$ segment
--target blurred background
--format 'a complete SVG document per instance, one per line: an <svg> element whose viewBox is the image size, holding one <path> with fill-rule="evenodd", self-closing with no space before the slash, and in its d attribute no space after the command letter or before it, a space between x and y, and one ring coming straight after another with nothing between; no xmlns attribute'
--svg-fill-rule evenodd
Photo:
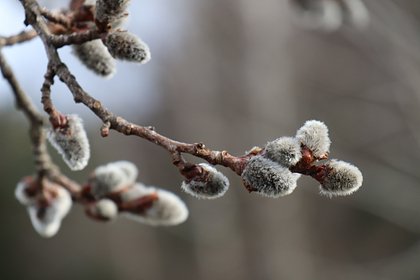
<svg viewBox="0 0 420 280"><path fill-rule="evenodd" d="M366 0L367 15L361 25L343 8L341 21L327 28L309 24L306 17L314 8L299 1L297 6L283 0L132 1L128 28L150 45L153 59L145 66L119 62L117 74L106 81L92 74L72 56L70 47L59 50L63 58L85 89L116 113L136 123L155 126L158 132L177 140L188 142L204 142L208 147L240 155L250 148L281 136L292 135L308 119L322 120L329 126L332 142L331 157L351 162L362 170L364 177L363 187L352 196L330 199L319 195L317 182L303 177L293 195L278 199L268 199L246 192L238 177L224 168L218 168L230 178L231 188L224 197L211 201L197 200L180 191L181 178L165 151L136 137L126 137L113 132L107 139L99 136L100 121L82 105L74 105L70 94L58 81L53 89L53 99L62 112L80 114L85 120L92 147L92 159L85 171L71 173L52 149L51 153L67 175L81 183L98 164L124 159L137 163L140 170L139 179L146 184L160 186L179 194L191 210L187 223L171 228L154 228L123 219L107 224L95 222L84 216L83 209L77 205L65 220L58 235L49 240L41 239L33 229L25 209L14 199L14 187L22 177L33 173L34 168L28 136L28 125L20 112L16 111L9 86L0 78L0 222L0 279L120 279L388 279L411 280L420 279L420 69L420 2L416 0ZM46 68L46 59L40 40L34 41L3 50L28 94L39 106L42 77ZM22 30L23 13L18 1L8 0L0 4L0 35L12 35ZM63 7L67 1L40 1L48 7Z"/></svg>

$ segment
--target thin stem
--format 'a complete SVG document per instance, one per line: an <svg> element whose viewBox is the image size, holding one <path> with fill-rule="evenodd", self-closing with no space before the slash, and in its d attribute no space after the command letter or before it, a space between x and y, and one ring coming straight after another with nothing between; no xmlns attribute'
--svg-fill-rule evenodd
<svg viewBox="0 0 420 280"><path fill-rule="evenodd" d="M23 31L18 34L12 36L6 37L1 37L0 35L0 47L5 46L10 46L21 43L26 42L33 39L33 38L37 37L37 34L35 30L33 29L27 31Z"/></svg>

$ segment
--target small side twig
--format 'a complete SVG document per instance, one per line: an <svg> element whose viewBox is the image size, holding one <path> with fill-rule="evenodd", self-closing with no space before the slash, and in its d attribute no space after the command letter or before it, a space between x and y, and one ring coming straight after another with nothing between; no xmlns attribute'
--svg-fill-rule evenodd
<svg viewBox="0 0 420 280"><path fill-rule="evenodd" d="M7 37L4 37L0 36L0 47L6 46L10 46L21 43L26 42L33 39L34 38L38 36L37 32L33 29L27 31L23 31L15 35Z"/></svg>

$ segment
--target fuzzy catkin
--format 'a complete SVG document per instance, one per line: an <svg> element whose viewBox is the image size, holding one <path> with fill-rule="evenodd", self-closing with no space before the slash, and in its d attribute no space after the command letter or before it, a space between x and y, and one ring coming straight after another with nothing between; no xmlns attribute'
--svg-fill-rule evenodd
<svg viewBox="0 0 420 280"><path fill-rule="evenodd" d="M119 161L117 161L110 163L120 169L125 174L127 182L133 183L136 181L138 174L138 170L136 165L131 162L123 160Z"/></svg>
<svg viewBox="0 0 420 280"><path fill-rule="evenodd" d="M123 213L125 217L146 224L154 226L170 226L177 225L185 221L189 216L188 210L184 202L176 195L168 191L159 188L151 187L147 187L140 183L138 183L122 194L123 201L128 201L138 199L144 196L156 193L159 198L155 201L154 201L151 207L147 209L142 213Z"/></svg>
<svg viewBox="0 0 420 280"><path fill-rule="evenodd" d="M214 167L210 165L205 163L198 164L203 168L206 173L205 178L194 178L188 181L186 180L182 182L181 189L187 193L195 197L205 199L213 199L221 197L225 194L229 187L229 180L221 172L217 171Z"/></svg>
<svg viewBox="0 0 420 280"><path fill-rule="evenodd" d="M106 77L110 77L114 74L116 70L115 61L109 52L100 39L96 39L79 45L72 45L73 53L87 68L91 70L98 75Z"/></svg>
<svg viewBox="0 0 420 280"><path fill-rule="evenodd" d="M249 160L241 176L246 185L250 186L252 190L263 196L275 198L287 195L293 192L297 185L297 180L301 175L293 173L287 168L262 156L255 156Z"/></svg>
<svg viewBox="0 0 420 280"><path fill-rule="evenodd" d="M359 169L355 166L349 163L343 161L335 160L331 160L325 164L327 172L323 181L320 187L320 193L329 196L343 196L351 194L360 188L363 182L363 178L362 174Z"/></svg>
<svg viewBox="0 0 420 280"><path fill-rule="evenodd" d="M265 152L264 156L275 162L276 162L286 167L289 167L298 163L302 156L300 142L296 138L292 137L281 137L273 141L268 142L265 147Z"/></svg>
<svg viewBox="0 0 420 280"><path fill-rule="evenodd" d="M103 219L107 220L111 220L117 217L118 213L118 206L112 200L108 199L100 199L99 201L95 203L94 207L94 211L96 215Z"/></svg>
<svg viewBox="0 0 420 280"><path fill-rule="evenodd" d="M62 186L57 186L55 190L56 196L51 202L48 206L41 206L38 204L32 204L28 206L28 212L33 226L36 231L43 237L48 238L53 236L57 233L60 228L62 220L68 213L71 209L72 203L71 195Z"/></svg>
<svg viewBox="0 0 420 280"><path fill-rule="evenodd" d="M328 128L323 122L314 120L309 120L311 121L306 121L304 125L297 131L296 138L304 145L310 149L315 157L321 157L328 153L330 148L331 142L329 138Z"/></svg>
<svg viewBox="0 0 420 280"><path fill-rule="evenodd" d="M119 19L123 17L126 12L128 6L130 2L130 0L97 0L96 3L96 18L99 22L108 23L112 23L119 20Z"/></svg>
<svg viewBox="0 0 420 280"><path fill-rule="evenodd" d="M35 203L35 197L33 196L29 196L29 195L26 191L26 189L34 182L33 178L28 176L19 181L16 187L15 192L15 198L23 205L27 206Z"/></svg>
<svg viewBox="0 0 420 280"><path fill-rule="evenodd" d="M49 131L48 135L48 139L53 147L62 155L64 162L68 165L71 170L82 170L88 163L90 156L90 148L89 143L86 132L83 126L83 122L81 118L76 115L66 115L67 121L66 127L62 128L53 129Z"/></svg>
<svg viewBox="0 0 420 280"><path fill-rule="evenodd" d="M119 161L121 162L112 162L98 167L94 170L93 174L89 180L89 184L91 187L91 194L97 198L101 198L111 193L117 192L127 187L131 186L134 182L137 176L137 169L135 166L131 166L131 163L125 162Z"/></svg>
<svg viewBox="0 0 420 280"><path fill-rule="evenodd" d="M151 58L149 47L139 38L135 35L126 31L116 31L109 34L103 41L103 42L112 56L117 59L125 60L129 61L136 62L143 64L148 62Z"/></svg>

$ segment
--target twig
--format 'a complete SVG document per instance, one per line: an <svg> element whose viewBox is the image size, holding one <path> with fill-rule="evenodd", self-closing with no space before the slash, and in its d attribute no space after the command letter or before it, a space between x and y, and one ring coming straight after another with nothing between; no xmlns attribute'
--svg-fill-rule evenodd
<svg viewBox="0 0 420 280"><path fill-rule="evenodd" d="M30 123L30 135L37 173L39 180L41 180L46 175L54 181L59 182L76 198L80 197L81 187L76 183L65 176L61 173L56 165L52 161L48 153L46 146L46 139L45 130L43 129L44 121L41 114L38 111L32 102L25 93L18 82L12 70L0 49L0 68L3 76L11 87L16 100L17 108L23 111Z"/></svg>
<svg viewBox="0 0 420 280"><path fill-rule="evenodd" d="M72 24L70 18L64 14L58 12L54 12L42 7L40 9L40 13L47 19L51 22L53 22L61 25L68 29L70 29L70 28Z"/></svg>
<svg viewBox="0 0 420 280"><path fill-rule="evenodd" d="M0 47L7 46L11 46L20 43L26 42L38 36L35 30L33 29L30 30L26 31L23 31L18 34L12 36L6 37L1 37L0 35Z"/></svg>

